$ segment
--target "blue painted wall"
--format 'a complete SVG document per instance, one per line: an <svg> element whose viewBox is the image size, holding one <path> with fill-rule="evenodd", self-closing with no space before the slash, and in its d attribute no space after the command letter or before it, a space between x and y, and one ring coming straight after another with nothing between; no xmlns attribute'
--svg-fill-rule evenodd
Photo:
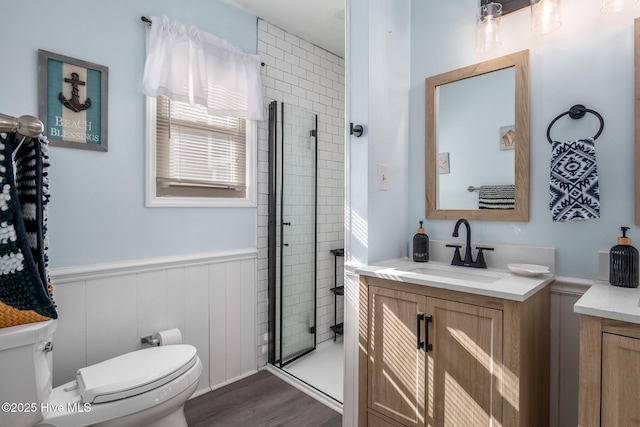
<svg viewBox="0 0 640 427"><path fill-rule="evenodd" d="M530 34L530 8L504 16L500 22L504 46L488 55L475 52L475 18L477 0L463 0L448 2L418 0L412 2L411 18L411 83L409 129L409 235L413 230L413 224L424 217L424 126L425 122L424 79L430 76L524 49L530 49L530 221L522 223L472 222L473 241L557 247L557 271L559 275L594 279L597 275L597 252L615 246L620 226L631 226L630 235L640 247L640 227L634 226L634 161L634 95L633 20L640 15L640 4L620 15L602 15L596 2L571 1L562 3L563 26L557 32L541 36ZM546 127L555 116L580 103L601 113L606 123L604 132L596 142L600 183L601 218L583 222L553 223L549 209L549 176L551 147L546 139ZM598 120L589 115L581 120L562 119L553 129L553 138L567 140L592 136L598 131ZM438 239L452 239L453 221L426 221L425 228L430 237Z"/></svg>
<svg viewBox="0 0 640 427"><path fill-rule="evenodd" d="M410 0L350 0L349 42L347 56L347 99L349 104L347 122L364 125L365 131L361 137L350 136L348 140L346 214L347 264L360 265L406 255L407 247L406 234L408 213L408 183L407 166L409 155L407 150L409 107L409 73L410 33L408 24L410 19ZM387 166L387 190L378 190L378 165Z"/></svg>
<svg viewBox="0 0 640 427"><path fill-rule="evenodd" d="M529 8L506 16L502 21L504 45L500 50L486 55L475 52L475 0L444 2L422 0L411 3L411 72L408 163L408 189L408 217L387 215L389 193L372 193L368 210L386 218L378 227L396 220L406 225L406 236L396 238L391 248L371 228L368 249L370 259L403 255L402 243L414 232L414 223L424 218L424 78L429 76L519 50L530 49L531 98L530 222L526 223L473 222L474 241L556 246L559 275L590 278L596 276L596 254L614 245L619 225L632 225L630 234L640 245L640 228L633 226L633 68L633 18L640 16L640 4L621 16L602 16L596 4L587 7L579 2L563 2L563 28L547 36L532 36L529 31ZM139 16L164 14L226 38L248 52L255 52L256 36L255 18L218 1L194 0L188 3L166 0L92 2L64 0L53 2L25 0L4 5L0 44L4 62L0 74L0 112L9 115L37 114L37 49L44 49L109 67L109 153L51 147L50 255L52 268L114 261L252 247L256 244L256 208L144 208L144 97L138 92L144 62L145 30ZM552 223L548 207L549 146L544 134L551 119L577 102L599 111L606 120L606 129L597 143L603 216L598 220L575 223ZM557 138L570 139L595 133L597 122L565 123L554 129ZM453 226L452 221L427 221L426 230L432 238L449 239ZM369 158L366 175L370 187L375 188L377 163L388 161L382 156ZM368 149L373 154L386 143L380 140ZM393 160L392 173L403 173Z"/></svg>
<svg viewBox="0 0 640 427"><path fill-rule="evenodd" d="M256 247L256 208L144 208L145 97L139 91L145 56L145 26L140 20L141 16L164 15L225 38L246 52L256 53L256 18L216 0L192 0L187 3L176 0L117 0L105 1L57 0L53 2L23 0L3 4L3 23L0 27L0 50L3 64L0 73L0 113L16 116L27 114L38 115L37 76L37 50L42 49L109 67L109 152L105 153L74 149L51 147L51 200L49 216L50 267L65 267L125 260Z"/></svg>

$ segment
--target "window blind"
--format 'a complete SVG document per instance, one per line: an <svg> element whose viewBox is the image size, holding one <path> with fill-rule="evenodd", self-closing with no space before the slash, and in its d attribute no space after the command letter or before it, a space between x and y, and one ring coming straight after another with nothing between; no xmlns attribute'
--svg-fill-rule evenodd
<svg viewBox="0 0 640 427"><path fill-rule="evenodd" d="M241 118L213 116L208 114L206 107L170 100L164 96L158 96L156 104L156 166L157 195L199 196L206 197L244 197L246 190L246 120Z"/></svg>

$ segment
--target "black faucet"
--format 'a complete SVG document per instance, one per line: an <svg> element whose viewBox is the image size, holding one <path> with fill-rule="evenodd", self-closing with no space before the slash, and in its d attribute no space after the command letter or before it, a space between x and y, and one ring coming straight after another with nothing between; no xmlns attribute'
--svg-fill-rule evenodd
<svg viewBox="0 0 640 427"><path fill-rule="evenodd" d="M464 260L461 259L459 250L462 246L458 245L445 245L448 247L454 247L455 249L454 256L452 260L451 265L479 268L487 268L483 253L483 250L494 250L493 248L485 247L477 247L478 251L478 255L475 261L473 260L471 250L471 230L469 222L466 219L462 218L456 222L452 236L455 237L459 237L459 228L461 224L464 224L466 228L466 247Z"/></svg>
<svg viewBox="0 0 640 427"><path fill-rule="evenodd" d="M462 218L456 222L452 236L455 237L459 237L459 228L461 224L464 224L466 228L466 242L465 257L461 264L457 265L464 265L468 266L473 263L471 249L471 231L469 222L466 219Z"/></svg>

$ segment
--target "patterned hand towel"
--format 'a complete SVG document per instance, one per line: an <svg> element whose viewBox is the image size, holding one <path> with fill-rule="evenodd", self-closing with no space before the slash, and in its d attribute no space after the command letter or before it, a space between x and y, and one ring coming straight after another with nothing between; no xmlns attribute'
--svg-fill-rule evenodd
<svg viewBox="0 0 640 427"><path fill-rule="evenodd" d="M594 219L600 217L599 191L595 147L593 137L570 142L553 141L550 172L550 205L553 221L570 221Z"/></svg>
<svg viewBox="0 0 640 427"><path fill-rule="evenodd" d="M45 137L27 140L16 149L12 148L15 134L3 133L0 137L0 301L7 305L20 310L32 310L43 316L56 319L57 315L54 303L48 289L47 257L46 253L47 245L47 205L49 201L48 170L49 165L48 144ZM15 157L15 172L13 165L12 157Z"/></svg>
<svg viewBox="0 0 640 427"><path fill-rule="evenodd" d="M478 205L479 209L496 209L500 210L509 209L515 209L515 185L482 185L479 190L479 198Z"/></svg>

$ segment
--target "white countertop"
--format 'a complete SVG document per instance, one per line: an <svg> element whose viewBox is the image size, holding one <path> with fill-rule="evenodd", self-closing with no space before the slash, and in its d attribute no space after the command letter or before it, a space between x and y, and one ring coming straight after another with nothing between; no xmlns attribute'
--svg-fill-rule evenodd
<svg viewBox="0 0 640 427"><path fill-rule="evenodd" d="M639 305L640 297L640 288L629 288L613 286L605 281L594 281L592 285L577 302L574 306L574 312L598 317L640 324L640 309Z"/></svg>
<svg viewBox="0 0 640 427"><path fill-rule="evenodd" d="M517 301L524 301L554 280L555 276L551 274L545 274L535 277L526 277L515 275L509 270L493 268L482 269L456 266L441 262L418 263L405 258L382 261L371 265L356 268L356 274L433 287ZM416 269L427 269L432 271L421 273L414 271Z"/></svg>

